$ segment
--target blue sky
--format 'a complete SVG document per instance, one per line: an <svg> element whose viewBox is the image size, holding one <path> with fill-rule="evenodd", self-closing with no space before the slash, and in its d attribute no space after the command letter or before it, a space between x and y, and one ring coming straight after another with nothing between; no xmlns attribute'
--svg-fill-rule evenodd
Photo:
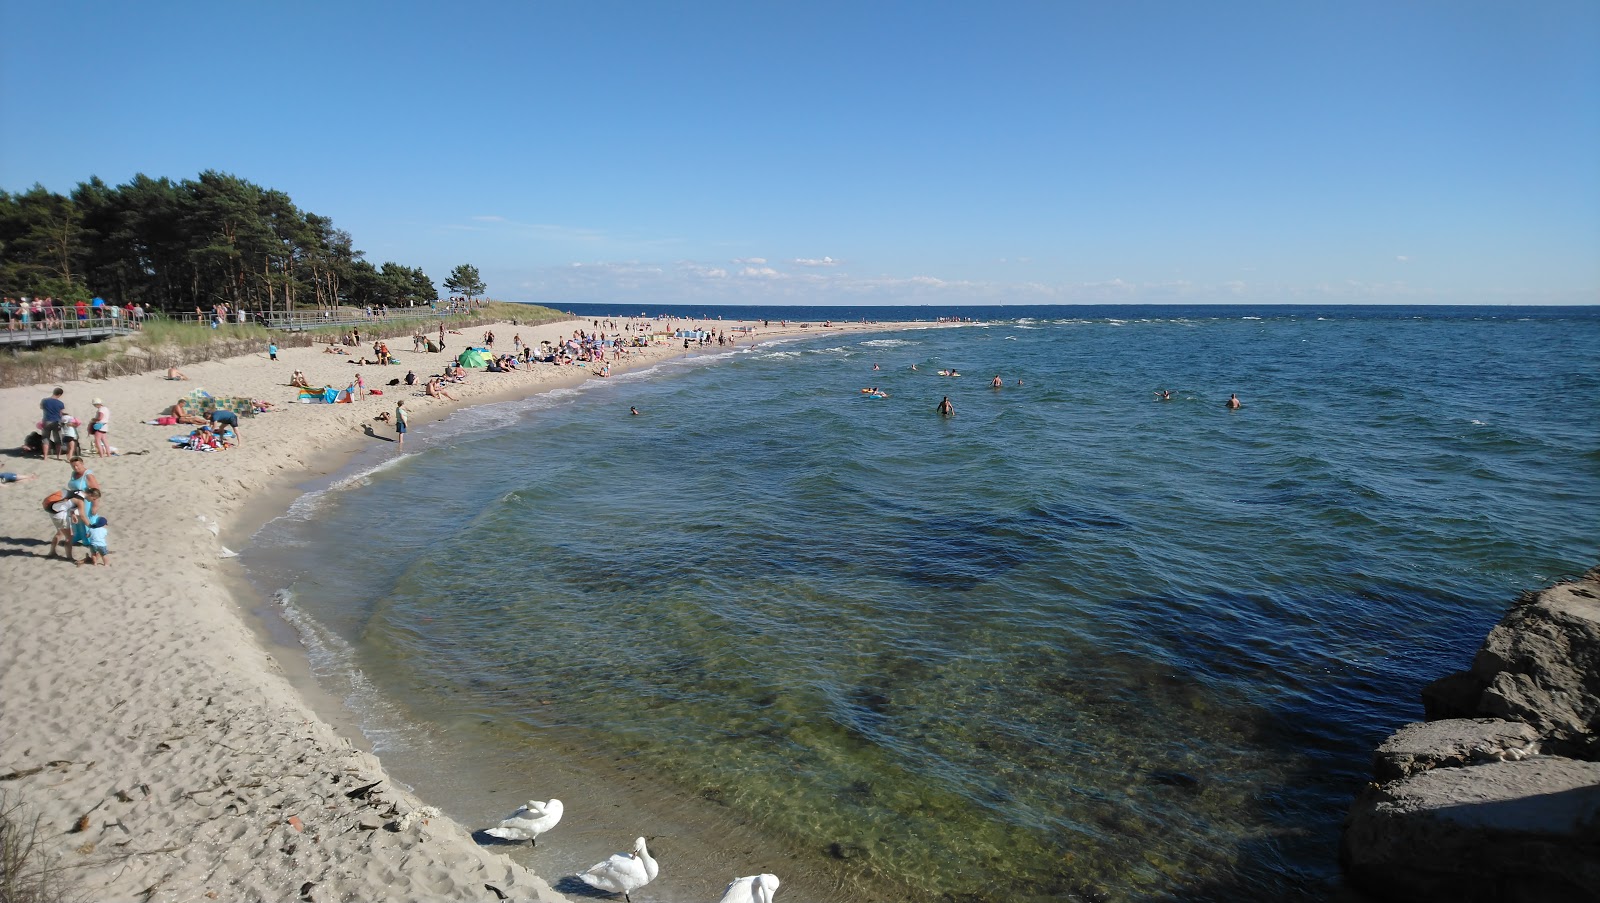
<svg viewBox="0 0 1600 903"><path fill-rule="evenodd" d="M0 188L21 192L36 182L63 194L92 175L119 185L138 173L184 180L212 168L287 192L301 208L331 217L371 259L421 266L439 283L457 263L478 265L494 298L549 303L1072 303L1077 302L1600 303L1600 2L1343 2L651 3L634 0L425 3L95 3L0 0Z"/></svg>

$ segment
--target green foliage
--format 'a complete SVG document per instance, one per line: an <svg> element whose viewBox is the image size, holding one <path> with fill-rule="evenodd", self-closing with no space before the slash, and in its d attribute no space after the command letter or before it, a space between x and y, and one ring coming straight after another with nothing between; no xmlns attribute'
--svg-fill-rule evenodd
<svg viewBox="0 0 1600 903"><path fill-rule="evenodd" d="M329 218L297 209L288 195L221 172L205 171L197 179L178 182L139 175L115 188L96 178L80 184L65 198L36 185L20 195L0 191L0 294L11 297L41 296L70 301L99 295L118 303L137 303L151 310L186 311L226 303L237 309L272 311L430 302L437 297L433 284L420 269L385 263L382 273L363 259L347 232L335 228Z"/></svg>
<svg viewBox="0 0 1600 903"><path fill-rule="evenodd" d="M462 295L471 300L487 292L477 267L467 264L461 264L454 268L444 284L447 291L454 295Z"/></svg>

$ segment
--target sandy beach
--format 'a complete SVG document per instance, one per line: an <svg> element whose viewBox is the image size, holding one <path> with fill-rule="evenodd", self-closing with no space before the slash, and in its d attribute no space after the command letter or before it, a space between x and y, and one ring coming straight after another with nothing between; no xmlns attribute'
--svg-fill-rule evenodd
<svg viewBox="0 0 1600 903"><path fill-rule="evenodd" d="M109 567L77 566L48 555L53 529L40 501L72 476L67 462L22 456L17 446L33 428L49 385L0 390L0 436L12 446L0 468L39 479L0 486L6 529L0 540L0 578L9 588L0 609L0 792L19 813L39 818L36 856L82 899L170 901L213 900L497 899L489 885L514 900L563 900L545 880L471 838L472 828L453 823L390 779L381 762L325 719L288 678L301 665L278 661L263 641L230 551L290 503L300 482L394 436L393 427L373 419L405 398L412 437L425 436L430 423L461 407L534 394L598 376L586 369L545 365L501 375L474 370L466 383L449 387L457 401L421 397L385 383L413 368L420 377L439 371L447 358L391 343L401 365L358 367L317 347L280 349L276 363L261 353L185 367L189 381L169 381L159 373L62 384L68 412L88 423L97 397L111 409L113 457L84 456L105 494L96 512L108 518ZM241 422L239 447L207 453L174 450L167 439L190 428L145 424L199 387L217 396L262 399L277 407ZM532 327L497 324L450 337L453 352L494 330L497 350L509 351L513 334L534 345L592 327L587 319ZM387 393L355 404L298 404L288 378L298 368L316 385L345 386L359 368L367 386ZM616 374L685 354L681 341L641 349L612 367ZM824 332L755 324L755 342ZM830 327L827 332L885 328L855 324Z"/></svg>

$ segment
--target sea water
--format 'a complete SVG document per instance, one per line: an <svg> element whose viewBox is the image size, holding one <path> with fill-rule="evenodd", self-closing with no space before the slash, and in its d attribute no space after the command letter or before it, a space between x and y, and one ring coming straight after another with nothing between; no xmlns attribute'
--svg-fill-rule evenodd
<svg viewBox="0 0 1600 903"><path fill-rule="evenodd" d="M1600 310L1581 308L970 308L961 326L846 334L820 329L829 309L729 313L819 322L817 336L720 355L694 353L642 372L518 402L470 409L410 433L404 457L386 447L264 529L244 559L302 632L321 677L355 709L385 762L407 762L420 791L460 800L456 817L500 817L528 797L569 796L565 823L520 857L553 881L673 819L653 900L697 900L735 875L779 870L786 900L1329 899L1338 894L1338 827L1381 739L1420 714L1418 691L1428 681L1462 667L1516 594L1594 565L1600 513ZM927 309L834 313L833 320L932 318Z"/></svg>

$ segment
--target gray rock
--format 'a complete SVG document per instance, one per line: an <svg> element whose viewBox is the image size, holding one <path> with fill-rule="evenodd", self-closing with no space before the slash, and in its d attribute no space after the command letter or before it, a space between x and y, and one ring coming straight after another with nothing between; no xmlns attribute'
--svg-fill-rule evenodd
<svg viewBox="0 0 1600 903"><path fill-rule="evenodd" d="M1483 719L1456 719L1407 725L1383 743L1374 757L1373 774L1381 782L1393 781L1434 768L1447 767L1462 767L1496 761L1515 761L1539 754L1539 734L1527 724L1487 718Z"/></svg>
<svg viewBox="0 0 1600 903"><path fill-rule="evenodd" d="M1581 579L1524 596L1491 633L1467 670L1431 683L1422 693L1428 723L1409 725L1385 741L1374 757L1375 782L1359 795L1347 819L1339 856L1349 884L1382 900L1451 903L1600 903L1600 568Z"/></svg>
<svg viewBox="0 0 1600 903"><path fill-rule="evenodd" d="M1600 582L1588 578L1545 589L1530 603L1515 608L1495 627L1474 659L1471 670L1436 681L1423 691L1427 717L1491 717L1527 723L1537 729L1547 751L1591 760L1600 759Z"/></svg>
<svg viewBox="0 0 1600 903"><path fill-rule="evenodd" d="M1462 768L1436 768L1384 785L1370 785L1348 817L1341 845L1341 864L1352 886L1386 901L1448 900L1463 903L1558 903L1600 903L1600 763L1542 756Z"/></svg>

